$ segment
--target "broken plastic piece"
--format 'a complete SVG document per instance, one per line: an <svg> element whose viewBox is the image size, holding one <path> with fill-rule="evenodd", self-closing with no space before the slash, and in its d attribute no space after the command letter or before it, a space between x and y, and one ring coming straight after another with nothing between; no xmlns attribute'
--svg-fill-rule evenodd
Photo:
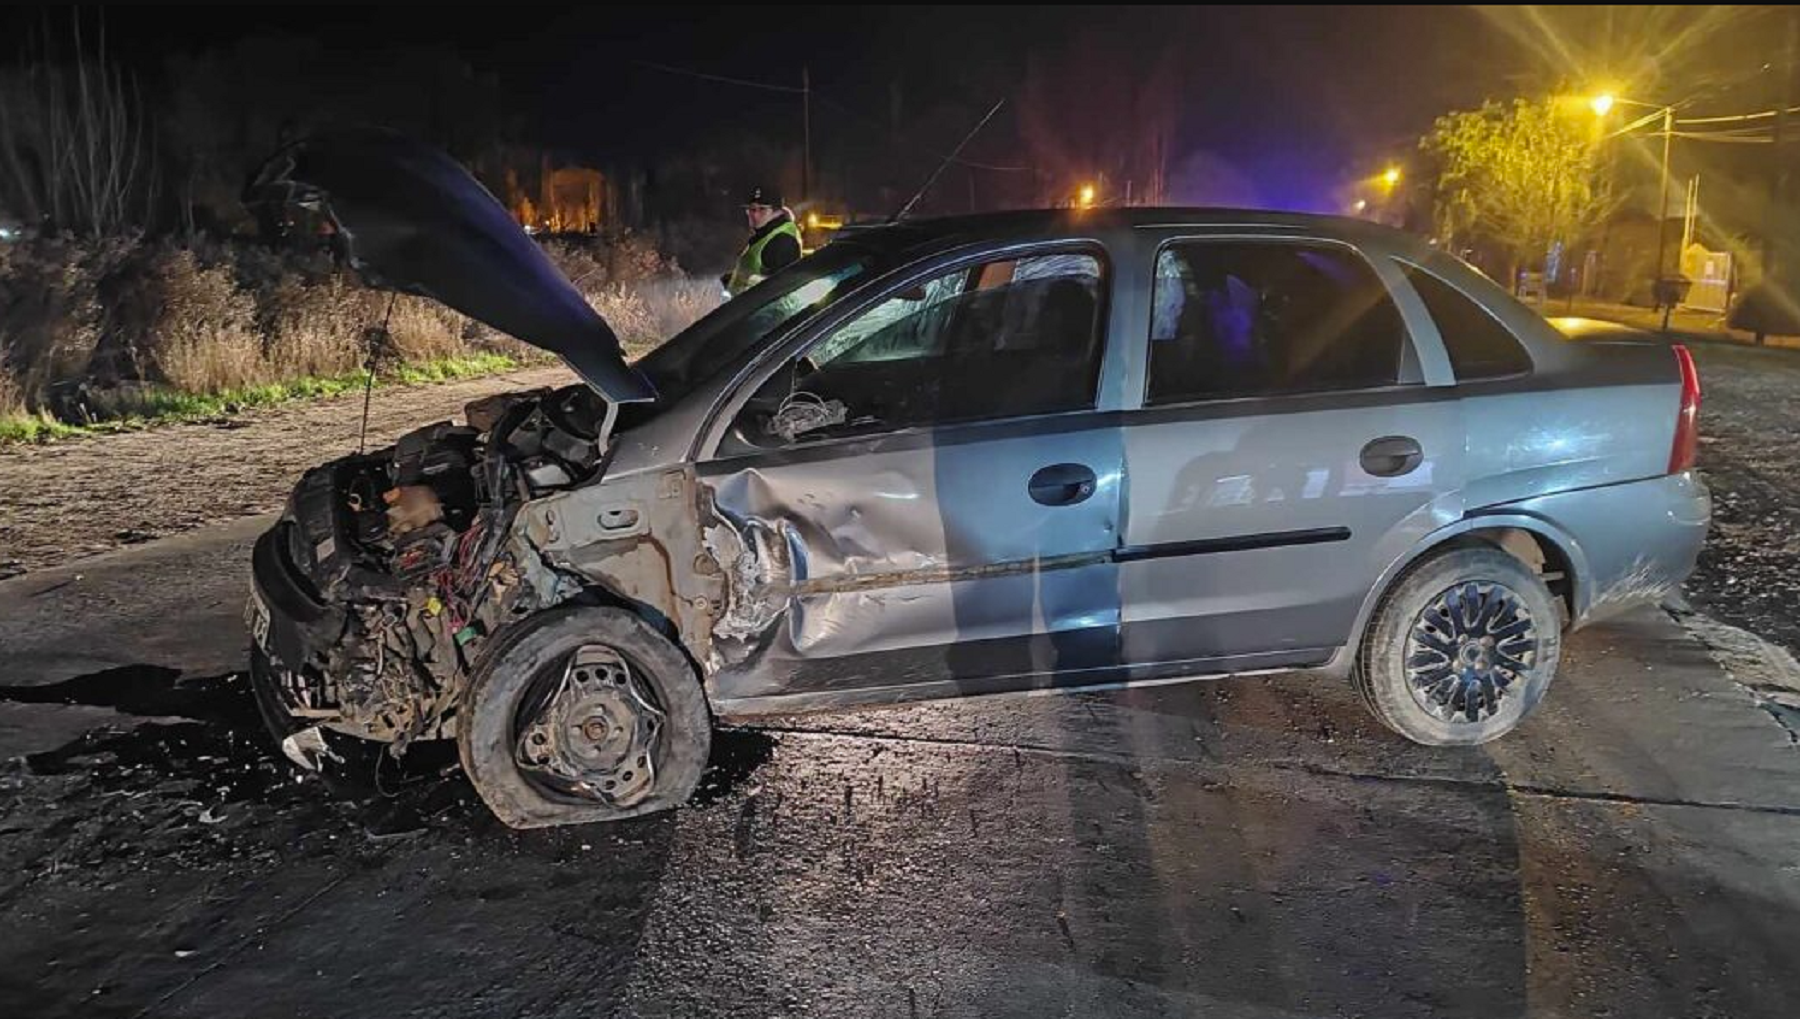
<svg viewBox="0 0 1800 1019"><path fill-rule="evenodd" d="M322 727L314 726L287 736L281 743L282 752L299 767L315 772L321 771L325 760L342 761L325 743Z"/></svg>

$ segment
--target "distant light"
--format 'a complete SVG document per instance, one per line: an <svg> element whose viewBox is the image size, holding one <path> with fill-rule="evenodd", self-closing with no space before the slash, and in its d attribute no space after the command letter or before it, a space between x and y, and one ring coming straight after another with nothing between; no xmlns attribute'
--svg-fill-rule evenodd
<svg viewBox="0 0 1800 1019"><path fill-rule="evenodd" d="M1083 184L1079 190L1078 195L1078 205L1082 208L1091 208L1095 204L1096 194L1096 189L1094 185L1090 184Z"/></svg>
<svg viewBox="0 0 1800 1019"><path fill-rule="evenodd" d="M1401 179L1401 172L1399 168L1395 167L1389 167L1382 175L1381 179L1384 185L1392 187L1398 184Z"/></svg>
<svg viewBox="0 0 1800 1019"><path fill-rule="evenodd" d="M807 225L811 228L816 229L819 227L819 217L817 211L808 213Z"/></svg>
<svg viewBox="0 0 1800 1019"><path fill-rule="evenodd" d="M1591 99L1589 105L1596 116L1604 117L1610 112L1616 101L1615 97L1610 94L1600 94Z"/></svg>
<svg viewBox="0 0 1800 1019"><path fill-rule="evenodd" d="M1361 213L1367 209L1367 201L1363 199L1357 199L1352 206L1354 212Z"/></svg>

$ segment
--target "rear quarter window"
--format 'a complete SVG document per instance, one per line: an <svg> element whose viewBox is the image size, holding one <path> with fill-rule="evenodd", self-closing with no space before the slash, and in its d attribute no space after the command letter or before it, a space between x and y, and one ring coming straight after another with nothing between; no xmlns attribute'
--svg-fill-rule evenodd
<svg viewBox="0 0 1800 1019"><path fill-rule="evenodd" d="M1373 269L1360 255L1336 246L1278 241L1175 241L1164 247L1158 255L1153 294L1147 403L1153 405L1228 398L1258 397L1381 388L1399 384L1406 333L1399 313Z"/></svg>
<svg viewBox="0 0 1800 1019"><path fill-rule="evenodd" d="M1458 381L1462 382L1505 377L1528 373L1533 367L1529 354L1512 332L1477 302L1437 276L1413 265L1401 263L1402 268L1439 330Z"/></svg>

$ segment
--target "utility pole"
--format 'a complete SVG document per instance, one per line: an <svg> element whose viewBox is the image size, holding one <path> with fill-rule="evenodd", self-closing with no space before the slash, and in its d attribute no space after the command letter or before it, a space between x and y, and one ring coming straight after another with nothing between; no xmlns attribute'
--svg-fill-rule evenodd
<svg viewBox="0 0 1800 1019"><path fill-rule="evenodd" d="M1783 154L1784 130L1789 108L1793 104L1792 93L1796 54L1796 36L1800 29L1800 23L1794 11L1790 9L1786 24L1786 37L1779 102L1772 131L1772 150L1774 166L1770 179L1769 209L1763 218L1765 224L1762 237L1763 277L1765 288L1773 284L1780 253L1780 218L1787 189L1788 161ZM1755 344L1764 345L1767 335L1760 327L1755 333Z"/></svg>
<svg viewBox="0 0 1800 1019"><path fill-rule="evenodd" d="M1673 106L1665 106L1663 110L1663 149L1661 163L1661 176L1658 209L1657 251L1654 271L1653 292L1663 312L1662 323L1662 333L1668 334L1673 302L1669 287L1664 284L1664 260L1666 248L1667 202L1670 169L1669 165L1673 123Z"/></svg>
<svg viewBox="0 0 1800 1019"><path fill-rule="evenodd" d="M810 88L810 76L809 67L802 68L803 119L803 155L801 189L801 198L803 203L810 200L811 169Z"/></svg>

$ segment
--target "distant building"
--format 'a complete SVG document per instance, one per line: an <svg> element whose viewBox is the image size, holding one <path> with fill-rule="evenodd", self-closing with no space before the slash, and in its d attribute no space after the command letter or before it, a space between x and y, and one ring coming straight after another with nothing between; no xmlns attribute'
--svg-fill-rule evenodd
<svg viewBox="0 0 1800 1019"><path fill-rule="evenodd" d="M514 151L507 154L503 175L503 200L516 221L530 233L599 233L608 223L607 179L600 170L572 164L558 165L549 152Z"/></svg>

